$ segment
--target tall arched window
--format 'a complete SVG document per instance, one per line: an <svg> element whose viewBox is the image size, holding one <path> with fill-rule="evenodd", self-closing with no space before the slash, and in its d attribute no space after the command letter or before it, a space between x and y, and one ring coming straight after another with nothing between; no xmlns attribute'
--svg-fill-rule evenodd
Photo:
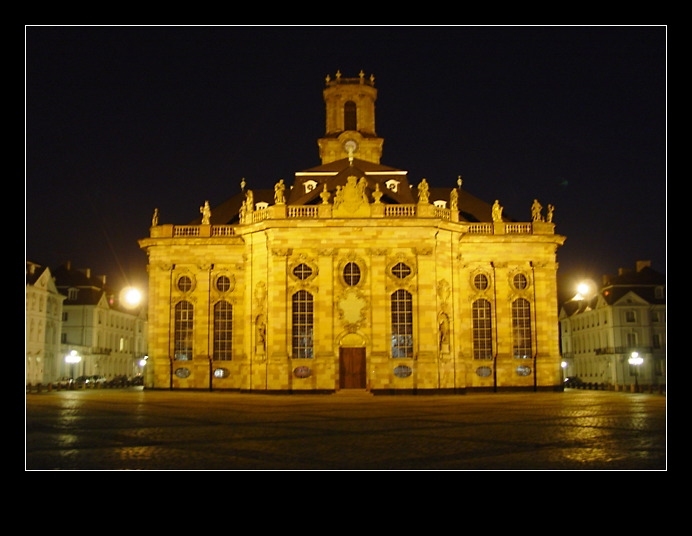
<svg viewBox="0 0 692 536"><path fill-rule="evenodd" d="M512 318L513 340L513 353L514 357L523 359L532 357L532 347L531 326L530 305L529 301L523 298L519 298L512 303Z"/></svg>
<svg viewBox="0 0 692 536"><path fill-rule="evenodd" d="M226 301L219 301L214 307L213 353L213 360L232 360L232 305Z"/></svg>
<svg viewBox="0 0 692 536"><path fill-rule="evenodd" d="M413 357L413 313L412 294L405 290L400 289L391 294L391 352L393 358Z"/></svg>
<svg viewBox="0 0 692 536"><path fill-rule="evenodd" d="M193 352L193 348L192 344L193 338L193 305L187 301L182 301L175 305L174 334L174 360L192 360Z"/></svg>
<svg viewBox="0 0 692 536"><path fill-rule="evenodd" d="M355 102L351 101L347 101L344 105L344 130L357 130L357 115L356 106Z"/></svg>
<svg viewBox="0 0 692 536"><path fill-rule="evenodd" d="M292 338L293 358L310 358L314 357L313 340L314 319L313 315L314 311L313 295L306 291L302 290L295 293L292 298Z"/></svg>
<svg viewBox="0 0 692 536"><path fill-rule="evenodd" d="M489 301L485 299L480 299L473 302L472 309L473 351L474 359L492 359L492 328L491 305Z"/></svg>

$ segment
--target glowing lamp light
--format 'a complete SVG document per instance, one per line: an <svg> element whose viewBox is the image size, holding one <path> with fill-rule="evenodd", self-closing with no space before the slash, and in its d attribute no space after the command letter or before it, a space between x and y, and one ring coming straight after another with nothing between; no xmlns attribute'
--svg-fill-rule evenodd
<svg viewBox="0 0 692 536"><path fill-rule="evenodd" d="M123 306L127 308L134 308L138 306L142 301L142 294L140 290L134 287L126 287L121 291L120 296L120 301Z"/></svg>
<svg viewBox="0 0 692 536"><path fill-rule="evenodd" d="M74 350L72 350L65 358L65 362L69 364L75 364L81 362L81 356Z"/></svg>
<svg viewBox="0 0 692 536"><path fill-rule="evenodd" d="M590 300L595 294L595 290L596 286L594 282L590 280L585 280L577 284L576 289L576 295L572 299L576 301L581 301Z"/></svg>
<svg viewBox="0 0 692 536"><path fill-rule="evenodd" d="M74 368L77 363L81 362L82 358L76 350L71 350L69 354L65 356L65 362L70 365L70 371L71 379L74 380Z"/></svg>
<svg viewBox="0 0 692 536"><path fill-rule="evenodd" d="M639 366L643 363L643 359L636 351L632 351L627 363L634 366L634 374L635 380L634 391L639 393L638 374L638 370Z"/></svg>
<svg viewBox="0 0 692 536"><path fill-rule="evenodd" d="M641 365L643 362L643 358L635 351L636 352L632 352L630 358L629 356L628 362L630 365L637 366Z"/></svg>

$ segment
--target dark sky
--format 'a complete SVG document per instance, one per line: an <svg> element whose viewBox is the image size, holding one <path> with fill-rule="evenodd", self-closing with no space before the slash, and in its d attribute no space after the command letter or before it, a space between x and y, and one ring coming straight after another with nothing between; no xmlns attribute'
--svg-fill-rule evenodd
<svg viewBox="0 0 692 536"><path fill-rule="evenodd" d="M207 198L214 207L238 192L243 177L250 189L271 188L280 177L291 183L294 173L320 164L317 139L325 134L325 110L322 95L326 75L357 76L359 71L375 75L377 135L385 139L381 164L406 170L413 185L425 177L432 186L455 187L457 175L463 175L465 190L489 202L499 198L506 215L529 222L532 199L555 206L556 233L568 237L558 252L560 293L583 276L595 279L650 259L654 269L666 274L667 152L667 26L360 26L309 27L109 26L27 26L26 31L26 258L53 268L71 259L74 267L108 275L109 283L146 285L146 256L136 241L148 235L153 209L159 207L161 223L185 224L199 216L199 207Z"/></svg>

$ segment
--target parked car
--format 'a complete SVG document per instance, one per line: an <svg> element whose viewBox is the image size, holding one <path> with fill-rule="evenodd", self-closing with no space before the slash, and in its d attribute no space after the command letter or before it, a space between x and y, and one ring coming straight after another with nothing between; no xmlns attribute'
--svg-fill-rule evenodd
<svg viewBox="0 0 692 536"><path fill-rule="evenodd" d="M94 386L94 384L103 384L107 381L104 376L94 375L83 376L76 377L75 382L78 385L87 385L90 387Z"/></svg>
<svg viewBox="0 0 692 536"><path fill-rule="evenodd" d="M576 388L578 387L584 383L579 377L575 376L569 376L571 377L566 377L564 381L564 387L567 388Z"/></svg>
<svg viewBox="0 0 692 536"><path fill-rule="evenodd" d="M118 375L113 377L107 381L107 387L124 387L129 385L129 381L127 376L123 375Z"/></svg>

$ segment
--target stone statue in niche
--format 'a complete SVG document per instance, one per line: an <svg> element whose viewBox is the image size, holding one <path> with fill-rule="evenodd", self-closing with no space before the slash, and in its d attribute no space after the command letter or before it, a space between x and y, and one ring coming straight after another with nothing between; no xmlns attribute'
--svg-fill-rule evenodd
<svg viewBox="0 0 692 536"><path fill-rule="evenodd" d="M449 353L449 319L446 313L442 313L439 318L439 347L441 352Z"/></svg>
<svg viewBox="0 0 692 536"><path fill-rule="evenodd" d="M256 322L256 354L264 354L266 351L266 324L264 315L258 315Z"/></svg>

